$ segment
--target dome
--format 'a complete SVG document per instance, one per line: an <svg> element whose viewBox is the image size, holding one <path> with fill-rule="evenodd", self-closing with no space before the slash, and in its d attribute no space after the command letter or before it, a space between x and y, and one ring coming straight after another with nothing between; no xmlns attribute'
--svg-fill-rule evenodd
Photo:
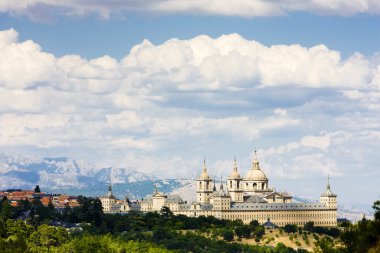
<svg viewBox="0 0 380 253"><path fill-rule="evenodd" d="M245 180L267 180L267 178L263 171L262 171L259 169L251 169L246 175Z"/></svg>
<svg viewBox="0 0 380 253"><path fill-rule="evenodd" d="M257 158L256 156L252 164L252 168L250 169L246 175L245 180L268 180L265 174L260 168L259 162Z"/></svg>

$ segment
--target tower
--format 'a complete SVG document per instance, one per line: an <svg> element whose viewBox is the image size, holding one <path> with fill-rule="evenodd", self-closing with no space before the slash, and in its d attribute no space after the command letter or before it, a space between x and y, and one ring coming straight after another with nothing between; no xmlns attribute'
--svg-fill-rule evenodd
<svg viewBox="0 0 380 253"><path fill-rule="evenodd" d="M108 188L108 192L107 196L110 198L111 197L113 197L112 189L112 185L110 181Z"/></svg>
<svg viewBox="0 0 380 253"><path fill-rule="evenodd" d="M227 189L231 197L231 201L236 202L243 202L243 184L242 180L243 180L240 176L237 165L236 157L235 156L233 170L227 180Z"/></svg>
<svg viewBox="0 0 380 253"><path fill-rule="evenodd" d="M328 208L333 209L337 209L337 195L331 192L330 186L329 175L328 177L327 188L325 192L321 195L320 200L321 203L325 203Z"/></svg>
<svg viewBox="0 0 380 253"><path fill-rule="evenodd" d="M213 192L212 181L211 177L208 174L205 160L204 158L202 172L200 176L197 180L197 202L200 203L209 203L209 198Z"/></svg>
<svg viewBox="0 0 380 253"><path fill-rule="evenodd" d="M103 211L106 212L111 212L112 207L116 204L116 199L113 195L112 191L112 187L111 180L108 187L108 191L107 195L104 196L100 198L102 205Z"/></svg>

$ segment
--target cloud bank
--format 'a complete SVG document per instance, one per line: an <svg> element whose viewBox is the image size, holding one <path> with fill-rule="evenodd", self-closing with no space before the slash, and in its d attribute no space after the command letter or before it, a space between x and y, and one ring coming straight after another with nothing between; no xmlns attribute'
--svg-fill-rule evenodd
<svg viewBox="0 0 380 253"><path fill-rule="evenodd" d="M365 177L372 178L378 175L375 150L379 149L380 129L380 62L377 55L366 57L357 52L344 60L338 52L320 44L310 48L299 45L276 45L268 47L256 41L247 40L236 34L225 35L215 39L204 35L187 40L171 39L160 45L155 45L146 40L134 46L128 55L119 60L106 55L95 59L86 59L78 55L66 55L59 57L44 51L35 41L19 41L17 30L0 31L0 150L24 150L32 152L61 154L83 159L94 160L105 165L121 164L168 177L195 175L195 166L200 165L203 155L210 157L209 169L215 175L227 175L231 169L233 156L237 155L244 175L249 168L252 148L258 146L264 169L270 177L294 179L331 175L335 177Z"/></svg>
<svg viewBox="0 0 380 253"><path fill-rule="evenodd" d="M195 14L232 16L244 17L248 18L262 16L272 16L287 15L291 13L303 11L313 13L320 15L333 15L346 16L366 13L376 15L380 14L380 3L376 0L356 0L352 1L340 0L313 0L309 1L297 0L283 0L279 1L271 0L251 0L253 1L239 0L232 1L224 0L215 0L211 1L197 0L158 0L154 1L144 0L114 0L110 1L102 0L97 1L75 0L64 1L44 0L33 0L15 1L7 0L0 3L0 11L14 14L27 15L33 19L42 19L56 15L67 16L75 16L86 15L96 13L102 18L106 19L112 16L122 15L126 12L133 12L154 13L159 15L184 13Z"/></svg>

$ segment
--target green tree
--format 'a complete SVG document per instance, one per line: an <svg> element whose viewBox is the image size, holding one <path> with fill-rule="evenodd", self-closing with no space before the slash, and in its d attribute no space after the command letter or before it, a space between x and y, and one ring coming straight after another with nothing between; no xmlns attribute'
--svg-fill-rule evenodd
<svg viewBox="0 0 380 253"><path fill-rule="evenodd" d="M39 185L36 185L36 186L34 190L35 193L40 193L41 191Z"/></svg>
<svg viewBox="0 0 380 253"><path fill-rule="evenodd" d="M46 224L42 224L44 225L39 226L36 231L33 232L28 239L28 245L29 247L31 252L39 252L43 249L48 249L48 250L53 247L57 247L61 245L66 242L69 238L68 232L64 228L60 227L56 228L56 227L49 226Z"/></svg>
<svg viewBox="0 0 380 253"><path fill-rule="evenodd" d="M225 230L223 233L223 239L227 241L232 241L234 237L234 234L232 230Z"/></svg>
<svg viewBox="0 0 380 253"><path fill-rule="evenodd" d="M259 222L256 220L252 220L250 223L250 224L252 227L256 227L259 226Z"/></svg>
<svg viewBox="0 0 380 253"><path fill-rule="evenodd" d="M1 208L0 216L0 220L4 221L4 223L7 219L11 218L12 210L11 204L10 203L6 197L4 197L2 201Z"/></svg>
<svg viewBox="0 0 380 253"><path fill-rule="evenodd" d="M289 234L289 233L293 233L297 232L297 226L293 224L287 224L286 226L285 224L284 230L285 232Z"/></svg>
<svg viewBox="0 0 380 253"><path fill-rule="evenodd" d="M162 206L161 210L160 211L161 218L162 217L167 219L173 216L173 214L169 207L165 206Z"/></svg>

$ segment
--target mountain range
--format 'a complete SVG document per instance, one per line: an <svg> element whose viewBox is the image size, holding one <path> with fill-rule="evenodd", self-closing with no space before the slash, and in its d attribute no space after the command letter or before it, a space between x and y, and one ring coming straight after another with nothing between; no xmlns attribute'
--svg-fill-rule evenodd
<svg viewBox="0 0 380 253"><path fill-rule="evenodd" d="M33 189L37 183L44 192L55 193L64 193L72 195L101 196L106 193L110 180L112 183L114 195L120 198L140 199L152 193L155 186L162 192L167 193L178 194L186 201L191 202L195 200L196 182L192 179L160 179L155 176L140 172L134 168L110 167L98 167L84 161L79 161L64 157L52 158L37 158L20 155L12 155L4 153L0 153L0 190L16 188L21 189ZM364 213L369 218L372 214L369 206L363 206L355 204L342 204L338 206L338 217L355 221L362 218ZM313 202L314 200L302 198L296 196L292 199L297 202Z"/></svg>

